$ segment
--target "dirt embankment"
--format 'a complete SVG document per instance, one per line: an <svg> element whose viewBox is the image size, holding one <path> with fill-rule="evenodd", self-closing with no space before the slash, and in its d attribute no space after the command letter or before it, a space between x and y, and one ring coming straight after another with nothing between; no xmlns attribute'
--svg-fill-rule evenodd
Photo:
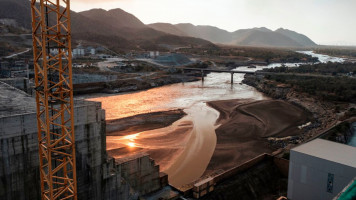
<svg viewBox="0 0 356 200"><path fill-rule="evenodd" d="M106 130L107 136L123 136L145 131L162 128L166 127L170 125L174 122L186 115L186 113L181 109L173 110L161 112L157 112L137 115L130 117L123 118L115 120L107 120L106 125Z"/></svg>
<svg viewBox="0 0 356 200"><path fill-rule="evenodd" d="M114 81L89 83L77 84L74 85L74 94L80 94L103 93L119 93L135 91L144 90L152 88L176 83L187 82L191 82L196 81L201 79L198 77L200 74L191 73L181 74L165 74L155 73L149 76L139 76L132 78L119 79Z"/></svg>
<svg viewBox="0 0 356 200"><path fill-rule="evenodd" d="M218 123L222 125L216 129L217 143L215 151L205 174L213 173L222 170L227 170L263 153L272 153L278 149L271 146L268 140L270 138L282 138L290 136L296 136L302 134L302 130L297 127L308 122L310 116L308 112L299 107L285 101L279 100L247 101L249 100L225 100L221 101L208 102L208 105L218 110L221 114Z"/></svg>
<svg viewBox="0 0 356 200"><path fill-rule="evenodd" d="M303 93L297 92L291 87L287 85L273 82L264 78L264 76L246 75L242 83L255 87L259 91L264 93L273 98L286 100L292 104L302 108L308 111L313 115L313 119L309 125L303 128L307 131L303 136L303 142L318 135L324 131L332 127L338 123L338 118L336 110L337 107L343 107L348 105L340 104L336 105L336 103L332 102L323 101L315 98L307 94Z"/></svg>
<svg viewBox="0 0 356 200"><path fill-rule="evenodd" d="M107 153L116 159L121 159L139 153L147 153L159 164L162 171L168 168L173 162L184 150L184 145L188 142L193 125L190 121L183 121L178 124L176 122L187 114L182 109L175 110L167 111L143 114L120 119L107 121Z"/></svg>

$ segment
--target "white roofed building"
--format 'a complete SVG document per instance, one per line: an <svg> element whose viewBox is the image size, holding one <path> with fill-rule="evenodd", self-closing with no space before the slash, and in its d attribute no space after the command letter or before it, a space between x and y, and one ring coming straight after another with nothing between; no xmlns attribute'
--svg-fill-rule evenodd
<svg viewBox="0 0 356 200"><path fill-rule="evenodd" d="M345 188L356 175L356 148L351 146L322 139L317 139L301 145L295 148L290 151L290 159L288 185L288 198L292 200L325 200L332 199Z"/></svg>

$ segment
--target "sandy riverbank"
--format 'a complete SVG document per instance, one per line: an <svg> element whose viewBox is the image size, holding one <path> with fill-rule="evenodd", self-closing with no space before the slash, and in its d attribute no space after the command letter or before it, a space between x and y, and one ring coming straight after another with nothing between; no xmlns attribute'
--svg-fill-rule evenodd
<svg viewBox="0 0 356 200"><path fill-rule="evenodd" d="M181 110L145 114L108 122L107 141L107 148L109 155L119 159L128 155L140 152L148 153L160 166L162 170L167 172L171 177L171 183L178 186L199 171L201 171L199 163L203 165L206 175L229 169L238 165L263 153L271 153L277 150L270 146L267 140L268 137L281 137L297 135L302 132L297 127L308 122L309 114L302 109L284 101L278 100L265 100L261 101L245 100L224 100L206 103L221 113L216 123L221 125L215 130L217 138L216 146L213 150L212 155L203 159L203 155L195 155L199 151L193 152L185 152L186 146L191 145L200 146L206 144L194 144L200 141L197 137L202 137L195 134L197 128L193 121L183 114ZM187 160L194 158L194 165L187 167L181 167L187 163ZM206 133L211 129L215 129L213 124L207 124L205 128L210 128L201 132ZM185 174L189 175L189 177L183 176ZM204 152L207 148L202 148Z"/></svg>
<svg viewBox="0 0 356 200"><path fill-rule="evenodd" d="M170 125L187 114L181 109L176 109L178 110L173 110L143 114L132 116L114 120L106 120L106 130L107 136L123 136L137 133L166 127Z"/></svg>
<svg viewBox="0 0 356 200"><path fill-rule="evenodd" d="M299 126L308 122L309 114L302 109L285 101L277 100L249 101L247 100L227 100L225 101L219 101L209 102L208 105L218 110L221 114L217 123L222 125L216 129L217 139L217 144L213 155L205 174L213 173L218 170L226 170L238 165L263 153L271 153L277 150L271 147L266 138L273 137L281 137L292 136L301 134L301 130L298 129Z"/></svg>
<svg viewBox="0 0 356 200"><path fill-rule="evenodd" d="M189 121L177 121L186 115L182 109L167 111L143 114L115 120L107 120L107 151L109 155L117 159L118 159L132 155L136 153L147 153L160 165L160 169L163 170L167 169L173 162L183 151L185 146L189 139L191 130L193 129L193 124Z"/></svg>

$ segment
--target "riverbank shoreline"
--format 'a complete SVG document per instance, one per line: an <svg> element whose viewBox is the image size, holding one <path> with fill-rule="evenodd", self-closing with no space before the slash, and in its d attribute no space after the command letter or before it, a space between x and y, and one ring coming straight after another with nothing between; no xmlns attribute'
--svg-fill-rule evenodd
<svg viewBox="0 0 356 200"><path fill-rule="evenodd" d="M308 94L295 91L292 87L285 84L279 84L273 83L268 80L264 79L263 76L245 75L243 82L245 84L254 87L254 88L272 98L284 100L305 110L311 113L312 117L311 123L303 128L306 130L301 139L301 142L307 141L320 135L325 131L339 123L339 117L337 113L336 115L338 109L342 110L346 110L348 106L348 103L336 102L325 101L316 98ZM285 149L288 150L296 145L294 145Z"/></svg>
<svg viewBox="0 0 356 200"><path fill-rule="evenodd" d="M264 100L242 99L231 99L229 100L223 100L206 102L208 106L213 108L220 113L219 117L215 123L219 126L216 130L217 142L213 155L203 175L194 182L177 187L182 191L192 188L194 184L209 177L213 177L242 164L263 154L269 154L273 155L280 154L282 147L273 146L270 140L282 138L293 138L294 143L297 139L305 131L300 126L307 123L311 118L310 113L303 109L286 101L271 99Z"/></svg>
<svg viewBox="0 0 356 200"><path fill-rule="evenodd" d="M219 126L215 131L217 137L217 141L215 149L203 176L209 175L230 169L265 152L271 154L279 149L270 145L268 138L293 136L301 134L301 130L297 127L309 121L309 116L306 111L284 101L278 100L260 100L258 101L250 99L232 99L230 100L212 101L207 103L208 106L216 110L221 114L214 125ZM184 110L174 110L133 116L126 118L108 121L107 130L107 134L108 140L107 147L109 155L115 158L120 158L133 153L146 152L161 166L161 169L166 169L183 153L184 146L180 148L171 147L161 144L167 142L167 145L191 138L189 132L193 129L194 125L191 121L186 121L185 124L174 124L185 116ZM115 137L130 137L130 135L136 135L141 132L137 139L131 140L139 143L137 147L128 147L124 144L117 148L117 144L113 143ZM145 134L150 135L152 129L160 129L156 136L152 136L145 138ZM141 146L144 142L149 142L147 149ZM127 129L124 127L130 127L135 122L134 128ZM277 128L273 127L279 123L284 123ZM164 138L160 133L165 131ZM165 137L169 137L169 141L165 141ZM287 119L288 123L282 120ZM129 125L128 121L133 121ZM152 150L151 146L156 146ZM245 132L250 129L249 133Z"/></svg>
<svg viewBox="0 0 356 200"><path fill-rule="evenodd" d="M145 77L139 77L119 79L114 81L100 82L89 83L75 84L73 85L74 89L74 95L79 96L83 95L103 93L104 94L122 94L128 92L137 92L149 89L177 83L192 82L201 80L200 73L187 73L185 74L155 74Z"/></svg>
<svg viewBox="0 0 356 200"><path fill-rule="evenodd" d="M124 136L134 134L140 132L147 131L155 129L163 128L172 125L176 121L180 119L187 114L182 109L175 109L177 110L172 110L142 114L136 115L129 117L122 118L120 119L106 120L106 136Z"/></svg>
<svg viewBox="0 0 356 200"><path fill-rule="evenodd" d="M183 152L185 143L189 140L190 136L189 134L193 128L193 124L189 121L179 121L187 115L182 109L180 109L166 111L142 114L124 118L112 120L107 120L107 140L106 147L108 155L118 160L141 153L146 153L159 164L162 171L168 168L179 155Z"/></svg>
<svg viewBox="0 0 356 200"><path fill-rule="evenodd" d="M227 170L259 155L265 153L271 154L279 149L271 146L269 141L273 138L281 138L298 136L304 132L297 127L309 122L310 118L309 113L302 109L288 102L281 100L274 100L250 101L249 100L229 100L208 102L208 105L218 110L221 114L219 119L221 124L216 130L217 140L217 145L214 154L206 171L206 174L221 170Z"/></svg>

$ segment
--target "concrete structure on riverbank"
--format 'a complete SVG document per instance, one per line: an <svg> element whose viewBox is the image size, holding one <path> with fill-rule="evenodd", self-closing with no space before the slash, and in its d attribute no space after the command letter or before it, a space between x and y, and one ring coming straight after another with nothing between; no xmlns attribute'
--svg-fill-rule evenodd
<svg viewBox="0 0 356 200"><path fill-rule="evenodd" d="M77 171L78 191L78 199L104 199L108 200L136 198L147 193L153 191L147 188L149 184L153 190L161 189L159 173L159 167L145 155L125 162L117 163L114 159L107 156L106 149L106 132L105 111L101 108L101 104L96 102L80 101L75 101L75 107L74 109ZM40 199L39 168L36 108L34 99L25 93L6 84L0 82L0 184L0 199L8 200L13 199L25 200ZM136 184L131 184L138 180Z"/></svg>
<svg viewBox="0 0 356 200"><path fill-rule="evenodd" d="M346 145L321 139L317 139L299 146L291 150L290 157L288 188L288 198L292 200L304 199L305 200L323 200L332 199L347 186L354 177L356 177L356 148Z"/></svg>
<svg viewBox="0 0 356 200"><path fill-rule="evenodd" d="M27 61L23 60L18 60L14 61L10 61L12 62L5 61L1 61L0 64L0 77L4 78L19 77L29 77L29 67L30 67Z"/></svg>
<svg viewBox="0 0 356 200"><path fill-rule="evenodd" d="M30 83L28 78L20 77L16 77L18 78L1 78L0 81L1 82L5 83L11 86L26 92L29 93L31 92Z"/></svg>
<svg viewBox="0 0 356 200"><path fill-rule="evenodd" d="M162 65L167 66L182 66L187 65L192 63L192 61L186 56L182 54L171 53L173 54L169 54L158 56L156 56L156 58L154 61Z"/></svg>
<svg viewBox="0 0 356 200"><path fill-rule="evenodd" d="M192 193L194 197L204 200L229 199L276 199L285 193L286 189L286 184L288 172L288 160L276 157L269 154L262 154L240 165L212 176L195 184L191 189L184 191L184 193Z"/></svg>

